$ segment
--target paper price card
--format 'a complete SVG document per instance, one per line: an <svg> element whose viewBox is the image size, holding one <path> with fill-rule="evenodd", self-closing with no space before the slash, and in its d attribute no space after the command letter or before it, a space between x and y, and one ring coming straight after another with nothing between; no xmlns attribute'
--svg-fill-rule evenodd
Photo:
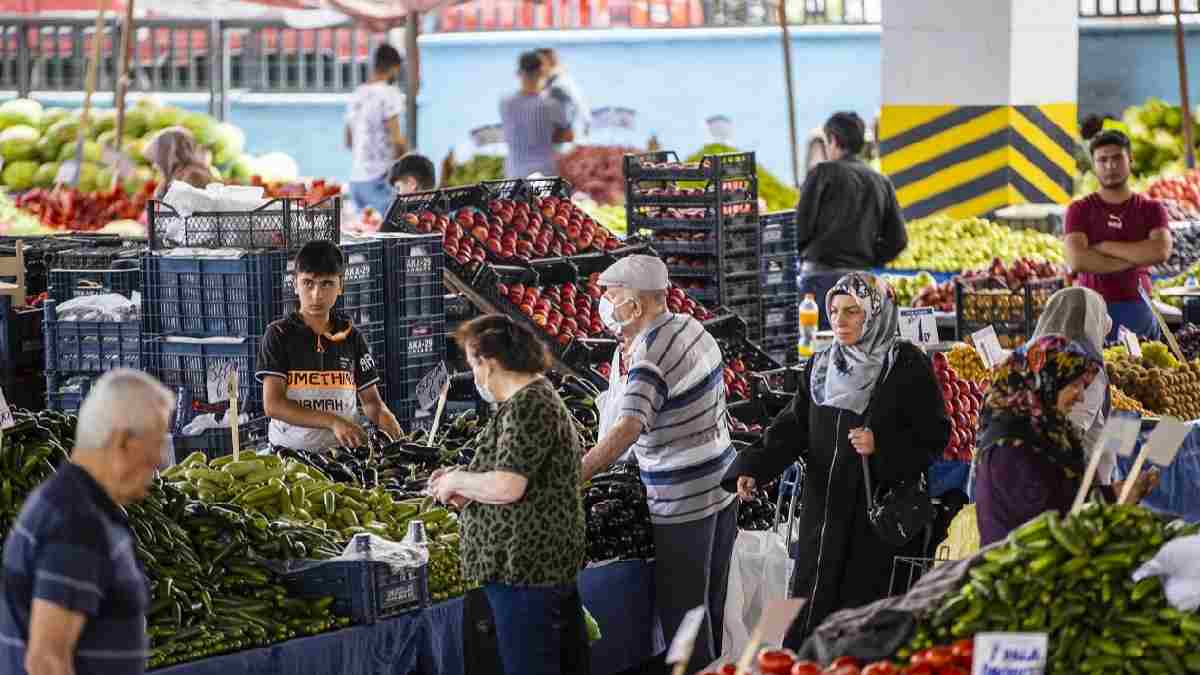
<svg viewBox="0 0 1200 675"><path fill-rule="evenodd" d="M919 345L930 345L938 343L938 335L936 318L933 308L904 308L899 310L899 320L901 336L910 341Z"/></svg>
<svg viewBox="0 0 1200 675"><path fill-rule="evenodd" d="M1115 411L1106 422L1102 432L1104 452L1110 454L1123 457L1131 456L1139 435L1141 427L1141 415L1131 411Z"/></svg>
<svg viewBox="0 0 1200 675"><path fill-rule="evenodd" d="M997 335L993 326L988 326L971 334L972 341L986 368L990 370L1005 360L1004 350L1000 345Z"/></svg>
<svg viewBox="0 0 1200 675"><path fill-rule="evenodd" d="M502 124L494 124L476 128L470 131L471 137L477 147L485 147L490 145L502 143L504 140Z"/></svg>
<svg viewBox="0 0 1200 675"><path fill-rule="evenodd" d="M703 605L691 609L684 617L672 641L667 654L666 663L670 664L685 663L690 659L697 636L705 618L706 609Z"/></svg>
<svg viewBox="0 0 1200 675"><path fill-rule="evenodd" d="M6 430L15 426L15 420L2 389L0 389L0 430Z"/></svg>
<svg viewBox="0 0 1200 675"><path fill-rule="evenodd" d="M1145 453L1148 460L1159 466L1165 467L1170 465L1174 460L1183 441L1189 432L1191 427L1187 424L1169 417L1164 417L1155 428L1146 444Z"/></svg>
<svg viewBox="0 0 1200 675"><path fill-rule="evenodd" d="M982 633L975 636L973 675L1042 675L1045 671L1048 648L1048 637L1046 633Z"/></svg>
<svg viewBox="0 0 1200 675"><path fill-rule="evenodd" d="M1120 326L1118 333L1121 342L1126 347L1128 352L1133 358L1138 359L1142 358L1142 352L1139 341L1136 335L1125 326Z"/></svg>
<svg viewBox="0 0 1200 675"><path fill-rule="evenodd" d="M427 410L433 407L437 402L443 389L449 381L449 375L445 362L440 362L437 366L422 377L417 386L417 394L418 402L422 410Z"/></svg>

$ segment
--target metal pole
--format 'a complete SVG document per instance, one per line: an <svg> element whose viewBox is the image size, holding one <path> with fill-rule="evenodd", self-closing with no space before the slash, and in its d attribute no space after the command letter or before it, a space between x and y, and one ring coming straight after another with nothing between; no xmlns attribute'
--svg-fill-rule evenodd
<svg viewBox="0 0 1200 675"><path fill-rule="evenodd" d="M220 86L218 82L220 67L219 63L220 37L220 20L214 17L210 23L208 40L209 50L208 67L210 100L209 101L209 114L214 117L218 117L220 106L219 99L221 95Z"/></svg>
<svg viewBox="0 0 1200 675"><path fill-rule="evenodd" d="M786 0L779 0L779 19L782 31L783 50L787 101L790 144L794 187L799 188L799 165L797 132L795 117L795 101L793 88L790 40L790 34L788 25Z"/></svg>
<svg viewBox="0 0 1200 675"><path fill-rule="evenodd" d="M115 148L117 152L121 151L125 126L125 100L129 84L129 63L131 55L132 35L134 28L133 17L135 0L126 0L126 10L122 26L120 51L115 105L116 109L116 127Z"/></svg>
<svg viewBox="0 0 1200 675"><path fill-rule="evenodd" d="M418 132L418 109L417 100L420 84L420 76L419 47L418 42L420 13L412 12L407 15L405 30L406 76L406 136L410 151L415 151L418 146L417 136Z"/></svg>
<svg viewBox="0 0 1200 675"><path fill-rule="evenodd" d="M93 39L93 56L88 65L86 76L86 87L80 122L77 133L75 159L76 169L71 181L72 187L77 186L82 172L83 154L91 107L91 99L96 86L98 66L102 51L101 39L103 31L105 8L105 0L98 0L98 7Z"/></svg>
<svg viewBox="0 0 1200 675"><path fill-rule="evenodd" d="M1190 169L1195 169L1195 151L1192 116L1190 107L1187 65L1183 23L1181 17L1180 0L1174 0L1174 10L1177 54L1181 97L1183 136L1185 147L1186 166Z"/></svg>

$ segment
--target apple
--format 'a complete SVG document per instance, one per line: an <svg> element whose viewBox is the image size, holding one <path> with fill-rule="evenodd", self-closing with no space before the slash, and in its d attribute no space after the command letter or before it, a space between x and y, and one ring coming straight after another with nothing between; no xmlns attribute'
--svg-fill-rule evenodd
<svg viewBox="0 0 1200 675"><path fill-rule="evenodd" d="M527 316L532 317L534 313L534 310L531 304L524 303L519 306L519 311L523 314Z"/></svg>
<svg viewBox="0 0 1200 675"><path fill-rule="evenodd" d="M535 324L540 327L545 327L547 322L546 316L543 312L539 311L535 311L532 316L532 318Z"/></svg>
<svg viewBox="0 0 1200 675"><path fill-rule="evenodd" d="M549 336L555 337L559 335L559 327L556 323L547 322L543 325L543 329Z"/></svg>
<svg viewBox="0 0 1200 675"><path fill-rule="evenodd" d="M578 330L578 326L577 321L565 312L565 306L564 308L564 316L562 320L562 330L573 333Z"/></svg>
<svg viewBox="0 0 1200 675"><path fill-rule="evenodd" d="M460 250L458 254L454 257L457 263L462 266L469 264L472 258L465 253Z"/></svg>
<svg viewBox="0 0 1200 675"><path fill-rule="evenodd" d="M488 229L483 226L476 226L471 229L471 233L474 238L482 242L486 241L489 237L490 234Z"/></svg>

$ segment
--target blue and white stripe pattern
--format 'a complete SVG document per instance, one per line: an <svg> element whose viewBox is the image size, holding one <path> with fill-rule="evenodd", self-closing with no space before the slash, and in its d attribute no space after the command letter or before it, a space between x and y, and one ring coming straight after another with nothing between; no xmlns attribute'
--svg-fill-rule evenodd
<svg viewBox="0 0 1200 675"><path fill-rule="evenodd" d="M523 178L538 171L546 176L558 175L553 140L555 131L569 127L562 105L544 94L532 95L518 93L504 99L499 105L504 137L507 146L506 171L507 178Z"/></svg>
<svg viewBox="0 0 1200 675"><path fill-rule="evenodd" d="M691 316L666 313L653 322L632 352L621 416L635 418L643 424L643 431L634 447L646 488L651 519L654 524L666 525L690 522L708 517L728 505L734 497L719 485L735 456L727 428L722 354L715 339Z"/></svg>

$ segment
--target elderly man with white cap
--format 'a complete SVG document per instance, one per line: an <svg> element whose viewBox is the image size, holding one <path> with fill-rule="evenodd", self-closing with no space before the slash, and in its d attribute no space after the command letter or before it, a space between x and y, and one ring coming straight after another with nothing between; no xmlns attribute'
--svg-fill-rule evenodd
<svg viewBox="0 0 1200 675"><path fill-rule="evenodd" d="M583 459L583 479L587 480L604 469L632 447L645 484L656 549L656 601L666 639L670 641L690 608L707 605L707 618L700 630L688 672L695 672L719 657L729 565L737 527L734 495L721 488L722 475L735 459L726 422L722 353L715 339L692 317L667 311L668 273L663 261L654 256L634 255L619 260L600 276L599 283L605 290L598 309L605 326L620 339L628 372L616 419Z"/></svg>

